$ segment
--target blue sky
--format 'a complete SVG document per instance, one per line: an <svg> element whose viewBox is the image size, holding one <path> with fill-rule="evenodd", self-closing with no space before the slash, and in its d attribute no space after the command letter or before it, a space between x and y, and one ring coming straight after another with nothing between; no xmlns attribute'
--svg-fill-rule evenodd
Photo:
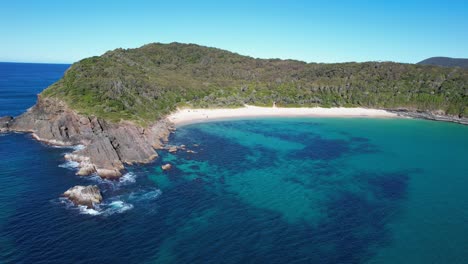
<svg viewBox="0 0 468 264"><path fill-rule="evenodd" d="M43 62L60 62L69 63L116 48L134 48L150 42L176 42L194 43L216 47L255 57L266 58L287 58L303 60L309 62L334 62L387 60L413 63L432 56L468 57L468 4L463 1L401 1L332 1L241 1L139 1L87 1L53 1L49 0L35 1L16 0L0 2L0 61Z"/></svg>

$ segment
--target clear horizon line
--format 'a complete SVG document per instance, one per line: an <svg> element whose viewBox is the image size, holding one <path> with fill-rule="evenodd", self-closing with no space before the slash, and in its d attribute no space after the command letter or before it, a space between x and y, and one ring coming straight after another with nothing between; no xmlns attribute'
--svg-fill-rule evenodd
<svg viewBox="0 0 468 264"><path fill-rule="evenodd" d="M71 63L67 62L47 62L39 61L41 62L29 61L6 61L0 60L0 63L9 63L26 64L55 64L66 65L70 65L74 63L76 62Z"/></svg>

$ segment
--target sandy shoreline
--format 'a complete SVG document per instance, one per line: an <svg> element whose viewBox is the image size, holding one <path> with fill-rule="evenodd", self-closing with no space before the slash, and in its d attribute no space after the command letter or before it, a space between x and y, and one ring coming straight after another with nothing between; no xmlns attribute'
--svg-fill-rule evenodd
<svg viewBox="0 0 468 264"><path fill-rule="evenodd" d="M291 108L269 107L262 107L246 105L245 107L239 108L211 109L187 109L189 108L179 109L168 116L168 120L178 126L195 123L219 120L243 118L270 117L358 117L381 118L397 118L399 115L384 110L361 108L323 108L319 107L309 108Z"/></svg>

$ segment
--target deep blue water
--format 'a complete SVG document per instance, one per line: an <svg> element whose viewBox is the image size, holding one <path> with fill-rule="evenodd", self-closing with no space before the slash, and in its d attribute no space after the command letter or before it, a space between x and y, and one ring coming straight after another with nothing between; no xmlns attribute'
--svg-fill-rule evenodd
<svg viewBox="0 0 468 264"><path fill-rule="evenodd" d="M161 152L161 158L149 165L129 167L126 176L119 182L102 181L97 177L77 177L72 164L64 161L63 154L74 150L65 148L56 148L39 143L26 134L0 135L0 263L331 263L468 263L468 126L447 123L401 119L350 119L328 118L300 119L267 118L259 120L236 120L181 126L170 140L175 144L184 144L198 153L179 152L175 154ZM61 76L67 65L27 64L0 64L0 115L17 115L35 103L36 94ZM103 191L104 203L97 211L79 209L60 197L61 193L76 184L98 184ZM175 166L173 170L163 173L159 165L169 162Z"/></svg>
<svg viewBox="0 0 468 264"><path fill-rule="evenodd" d="M47 64L25 63L4 63L0 62L0 116L4 116L8 115L15 116L19 115L34 104L36 100L36 95L48 86L59 79L70 65L64 64Z"/></svg>

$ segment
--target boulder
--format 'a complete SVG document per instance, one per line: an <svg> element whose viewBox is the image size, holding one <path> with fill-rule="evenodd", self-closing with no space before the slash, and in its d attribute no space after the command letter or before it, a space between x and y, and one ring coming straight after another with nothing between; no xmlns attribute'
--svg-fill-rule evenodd
<svg viewBox="0 0 468 264"><path fill-rule="evenodd" d="M101 193L99 189L96 185L84 186L77 185L67 190L63 195L66 197L75 204L78 205L83 205L88 207L89 208L94 208L95 205L101 203L102 201L102 197Z"/></svg>
<svg viewBox="0 0 468 264"><path fill-rule="evenodd" d="M172 146L168 148L168 150L170 153L174 153L177 152L178 149L177 146Z"/></svg>
<svg viewBox="0 0 468 264"><path fill-rule="evenodd" d="M168 163L169 164L165 164L160 167L164 170L170 170L172 167L172 165Z"/></svg>
<svg viewBox="0 0 468 264"><path fill-rule="evenodd" d="M167 152L173 153L177 152L179 150L186 150L186 146L185 145L182 145L178 146L169 146L165 148L169 151Z"/></svg>
<svg viewBox="0 0 468 264"><path fill-rule="evenodd" d="M80 167L76 174L76 175L81 176L88 176L96 172L96 171L95 167L91 164L87 164L85 165L80 165Z"/></svg>
<svg viewBox="0 0 468 264"><path fill-rule="evenodd" d="M97 169L96 171L98 175L102 178L107 179L116 180L122 176L122 173L117 169Z"/></svg>

